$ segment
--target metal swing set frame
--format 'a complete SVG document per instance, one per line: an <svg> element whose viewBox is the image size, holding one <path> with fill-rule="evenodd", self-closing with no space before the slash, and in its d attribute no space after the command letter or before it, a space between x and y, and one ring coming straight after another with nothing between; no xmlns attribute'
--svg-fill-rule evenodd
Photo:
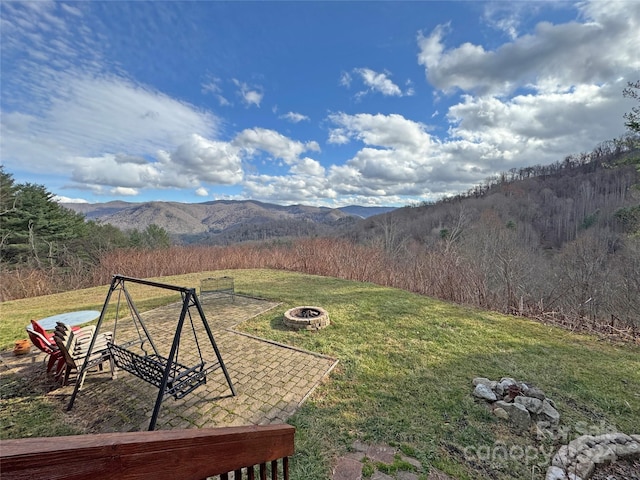
<svg viewBox="0 0 640 480"><path fill-rule="evenodd" d="M116 366L157 387L158 393L148 430L154 430L162 402L166 396L173 396L176 400L181 399L201 385L206 384L207 374L221 367L233 397L236 392L215 341L214 337L194 288L188 288L120 275L114 275L108 292L92 339L88 348L88 353L78 373L78 378L82 378L90 367L89 360L97 337L103 322L114 292L119 291L115 323L113 331L113 340L107 344L108 351ZM126 283L135 283L180 292L182 299L181 311L168 357L160 355L156 346L126 287ZM117 325L122 294L124 296L138 334L138 340L129 341L122 344L116 344ZM179 347L182 333L187 317L192 329L200 361L196 365L188 366L179 362ZM195 306L217 359L208 365L203 359L200 344L197 337L191 310ZM77 381L66 410L71 410L82 383ZM145 354L141 355L128 348L135 345L139 346ZM147 342L154 353L147 353L144 346Z"/></svg>

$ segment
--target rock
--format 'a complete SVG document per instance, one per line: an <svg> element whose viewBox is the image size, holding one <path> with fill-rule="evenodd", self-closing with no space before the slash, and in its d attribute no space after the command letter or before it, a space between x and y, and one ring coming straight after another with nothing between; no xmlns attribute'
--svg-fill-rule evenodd
<svg viewBox="0 0 640 480"><path fill-rule="evenodd" d="M366 456L370 459L375 462L381 462L387 464L391 464L394 462L397 451L394 447L392 447L385 445L373 445L368 448L366 452Z"/></svg>
<svg viewBox="0 0 640 480"><path fill-rule="evenodd" d="M625 444L616 444L611 446L617 456L623 458L640 458L640 444L636 442L632 441Z"/></svg>
<svg viewBox="0 0 640 480"><path fill-rule="evenodd" d="M533 397L525 396L517 396L514 400L514 402L523 405L528 411L532 413L537 414L541 412L543 407L543 401L539 399Z"/></svg>
<svg viewBox="0 0 640 480"><path fill-rule="evenodd" d="M393 477L390 476L384 473L379 471L375 471L373 475L371 476L371 480L394 480Z"/></svg>
<svg viewBox="0 0 640 480"><path fill-rule="evenodd" d="M509 421L520 430L528 430L530 426L531 422L531 418L529 413L525 407L519 404L513 403L509 403L502 401L496 402L496 407L501 408L506 411L509 416Z"/></svg>
<svg viewBox="0 0 640 480"><path fill-rule="evenodd" d="M547 421L554 425L558 425L560 419L560 415L558 411L545 399L542 403L542 411L538 414L538 418L543 421Z"/></svg>
<svg viewBox="0 0 640 480"><path fill-rule="evenodd" d="M414 472L402 471L398 471L396 475L396 479L399 480L419 480L420 477L415 473Z"/></svg>
<svg viewBox="0 0 640 480"><path fill-rule="evenodd" d="M548 436L554 432L550 432L552 427L550 422L546 421L538 420L536 420L537 434L539 437Z"/></svg>
<svg viewBox="0 0 640 480"><path fill-rule="evenodd" d="M580 453L577 457L577 461L571 472L577 474L581 478L590 478L593 473L595 469L595 463L588 457Z"/></svg>
<svg viewBox="0 0 640 480"><path fill-rule="evenodd" d="M568 478L565 473L564 469L560 468L556 466L550 466L547 470L545 478L545 480L567 480Z"/></svg>
<svg viewBox="0 0 640 480"><path fill-rule="evenodd" d="M553 469L549 468L547 474L547 479L556 480L579 480L591 478L598 464L614 462L619 459L640 458L640 442L635 441L634 435L630 436L623 433L608 433L600 436L583 435L573 440L567 445L561 446L552 459L552 465ZM561 476L560 469L564 472L565 477Z"/></svg>
<svg viewBox="0 0 640 480"><path fill-rule="evenodd" d="M566 445L562 445L559 449L554 456L552 460L552 465L563 469L567 467L571 462L569 452L569 447Z"/></svg>
<svg viewBox="0 0 640 480"><path fill-rule="evenodd" d="M360 462L355 460L344 458L340 458L337 463L333 470L332 480L345 480L362 479L362 470L363 464Z"/></svg>
<svg viewBox="0 0 640 480"><path fill-rule="evenodd" d="M502 408L498 407L493 410L493 413L495 416L504 420L508 420L509 418L509 414Z"/></svg>
<svg viewBox="0 0 640 480"><path fill-rule="evenodd" d="M355 451L357 452L347 452L344 456L343 458L346 458L358 461L362 461L365 457L366 456L364 452L359 452Z"/></svg>
<svg viewBox="0 0 640 480"><path fill-rule="evenodd" d="M501 396L505 395L507 392L508 387L511 385L516 385L516 381L513 379L508 377L504 377L497 383L496 388L496 393L497 393Z"/></svg>
<svg viewBox="0 0 640 480"><path fill-rule="evenodd" d="M527 391L527 396L539 399L540 400L545 400L546 397L543 391L535 387L530 387Z"/></svg>
<svg viewBox="0 0 640 480"><path fill-rule="evenodd" d="M472 383L474 387L480 384L483 384L488 386L491 388L492 381L490 379L483 377L477 377L472 380Z"/></svg>
<svg viewBox="0 0 640 480"><path fill-rule="evenodd" d="M587 449L584 454L597 464L615 461L618 456L615 450L612 446L608 445L597 445L592 448Z"/></svg>
<svg viewBox="0 0 640 480"><path fill-rule="evenodd" d="M481 383L476 386L474 390L473 395L479 398L493 402L497 400L495 393L491 389L491 388L484 384Z"/></svg>
<svg viewBox="0 0 640 480"><path fill-rule="evenodd" d="M352 446L353 448L356 452L366 452L370 447L370 445L364 443L358 440L355 440Z"/></svg>
<svg viewBox="0 0 640 480"><path fill-rule="evenodd" d="M591 446L598 444L598 438L594 436L590 435L583 435L578 437L570 442L569 445L570 449L572 449L578 452L582 451Z"/></svg>
<svg viewBox="0 0 640 480"><path fill-rule="evenodd" d="M373 475L371 476L371 480L393 480L393 477L390 476L384 473L379 471L375 471Z"/></svg>
<svg viewBox="0 0 640 480"><path fill-rule="evenodd" d="M596 437L599 443L626 443L632 440L630 436L626 435L623 433L616 432L614 433L608 433L600 435Z"/></svg>

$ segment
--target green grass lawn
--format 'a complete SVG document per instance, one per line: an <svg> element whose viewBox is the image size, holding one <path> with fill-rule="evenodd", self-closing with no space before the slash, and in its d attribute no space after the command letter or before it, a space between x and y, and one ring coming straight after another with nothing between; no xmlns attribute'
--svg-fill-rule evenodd
<svg viewBox="0 0 640 480"><path fill-rule="evenodd" d="M238 292L283 302L282 308L253 319L240 326L245 332L339 358L339 366L290 421L297 427L296 454L292 463L292 479L327 478L333 458L348 451L354 440L395 444L424 462L461 479L494 478L544 478L546 454L553 452L562 438L538 437L532 433L521 434L491 415L485 406L473 400L471 380L478 375L494 379L510 376L541 388L555 401L562 416L561 433L567 441L585 432L604 433L607 429L640 434L640 348L610 344L595 337L576 334L523 319L457 306L395 289L338 279L267 270L241 270L184 275L160 280L184 286L197 286L200 278L215 275L233 275ZM27 320L70 310L100 309L107 286L75 292L1 303L0 345L5 349L12 347L15 339L22 337ZM41 424L58 424L54 434L64 434L63 413L44 409L45 415L17 417L10 412L47 401L27 388L5 380L0 420L3 426L10 421L15 427L1 432L18 432L18 436L50 434ZM282 310L300 305L318 305L328 310L333 325L318 332L291 332L282 327ZM140 290L135 301L142 310L167 302L171 298ZM506 450L510 455L492 455Z"/></svg>

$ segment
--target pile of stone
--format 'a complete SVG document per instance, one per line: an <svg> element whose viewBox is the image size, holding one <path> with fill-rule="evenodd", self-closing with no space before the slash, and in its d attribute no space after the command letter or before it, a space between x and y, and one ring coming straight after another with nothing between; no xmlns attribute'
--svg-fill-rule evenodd
<svg viewBox="0 0 640 480"><path fill-rule="evenodd" d="M508 377L504 377L497 381L482 377L473 378L473 396L486 401L490 404L493 414L502 419L508 420L517 428L521 430L527 430L534 424L541 429L555 427L559 424L560 416L553 401L545 395L543 391Z"/></svg>
<svg viewBox="0 0 640 480"><path fill-rule="evenodd" d="M584 435L575 439L567 445L563 445L553 457L552 464L547 470L546 480L586 480L592 476L597 464L604 464L614 462L618 460L640 458L640 435L627 435L623 433L608 433L599 436Z"/></svg>

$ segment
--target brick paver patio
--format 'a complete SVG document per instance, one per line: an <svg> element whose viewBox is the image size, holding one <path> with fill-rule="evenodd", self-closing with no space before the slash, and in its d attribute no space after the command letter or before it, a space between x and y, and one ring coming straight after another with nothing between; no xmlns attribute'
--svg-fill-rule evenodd
<svg viewBox="0 0 640 480"><path fill-rule="evenodd" d="M155 429L218 427L254 424L283 423L293 414L337 363L335 359L271 342L235 331L234 325L277 307L277 303L236 295L235 299L203 296L201 302L221 355L238 395L233 397L221 369L209 374L205 383L179 401L167 396L163 402ZM83 389L78 394L69 418L89 433L147 430L158 392L157 388L122 370L118 370L116 379L111 380L108 368L106 372L88 372ZM167 356L179 317L181 304L177 303L146 312L142 316L161 355ZM193 307L192 312L196 337L189 322L185 322L179 350L179 362L191 366L199 361L196 336L205 361L215 360L215 353L208 340L197 312ZM2 353L2 375L8 372L42 381L45 374L42 354L35 353L35 346L29 355L17 358L10 352ZM116 344L138 337L130 317L118 320L116 331ZM54 389L48 395L59 401L61 408L65 409L73 389L73 385ZM104 321L101 331L113 330L115 323Z"/></svg>

